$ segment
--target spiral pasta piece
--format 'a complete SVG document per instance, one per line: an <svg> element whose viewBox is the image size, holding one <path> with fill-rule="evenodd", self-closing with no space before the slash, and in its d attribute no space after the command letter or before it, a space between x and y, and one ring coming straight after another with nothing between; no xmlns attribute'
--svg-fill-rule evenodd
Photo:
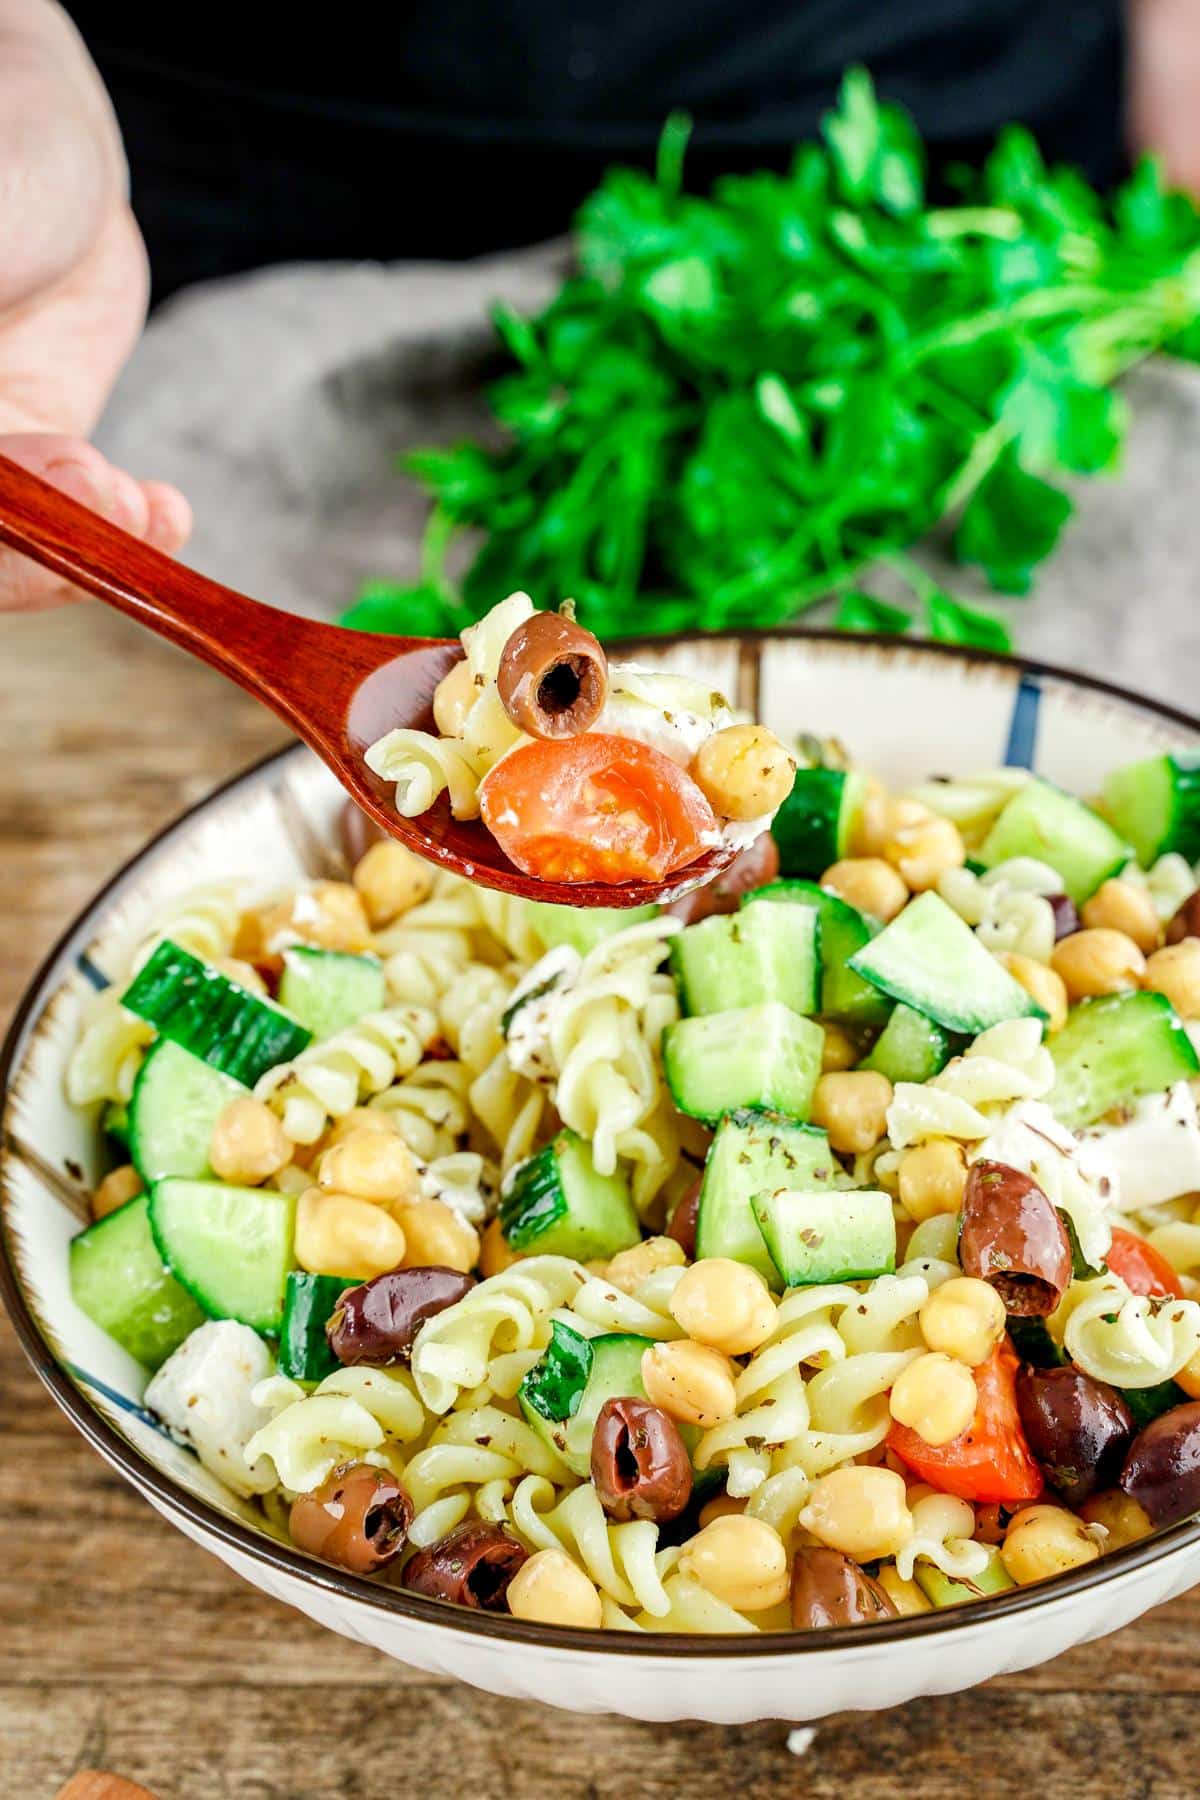
<svg viewBox="0 0 1200 1800"><path fill-rule="evenodd" d="M1200 1303L1186 1299L1157 1300L1132 1293L1124 1281L1110 1273L1093 1281L1074 1281L1047 1325L1077 1367L1095 1378L1123 1388L1148 1388L1177 1375L1200 1350Z"/></svg>
<svg viewBox="0 0 1200 1800"><path fill-rule="evenodd" d="M414 1341L411 1367L416 1389L427 1409L437 1415L449 1411L461 1393L477 1389L486 1377L493 1356L544 1348L550 1339L550 1318L589 1278L580 1264L566 1257L540 1256L524 1259L481 1282L460 1301L425 1322Z"/></svg>
<svg viewBox="0 0 1200 1800"><path fill-rule="evenodd" d="M427 811L442 792L448 792L452 814L459 820L479 817L478 775L454 740L405 727L391 731L368 748L363 755L368 766L379 778L395 785L395 807L402 817L415 817Z"/></svg>
<svg viewBox="0 0 1200 1800"><path fill-rule="evenodd" d="M887 1116L889 1142L898 1150L940 1136L971 1142L987 1137L996 1120L986 1109L1007 1107L1020 1100L1040 1099L1054 1084L1054 1061L1041 1042L1042 1028L1039 1019L1017 1019L1004 1022L981 1033L961 1056L956 1057L926 1084L897 1082Z"/></svg>
<svg viewBox="0 0 1200 1800"><path fill-rule="evenodd" d="M649 1519L612 1524L607 1518L595 1489L588 1482L578 1485L559 1499L550 1481L532 1474L520 1482L511 1502L510 1521L515 1532L532 1550L563 1549L574 1559L601 1592L619 1607L639 1607L652 1618L664 1617L670 1610L670 1600L663 1586L657 1561L659 1527Z"/></svg>
<svg viewBox="0 0 1200 1800"><path fill-rule="evenodd" d="M257 1097L268 1102L280 1115L286 1135L296 1144L316 1142L330 1121L343 1117L369 1096L383 1092L396 1078L413 1072L438 1031L433 1013L417 1007L401 1007L367 1014L345 1030L306 1048L297 1058L267 1071L254 1089Z"/></svg>
<svg viewBox="0 0 1200 1800"><path fill-rule="evenodd" d="M976 1523L974 1509L967 1501L927 1489L917 1500L909 1496L913 1522L913 1536L895 1555L896 1567L903 1580L912 1580L915 1564L920 1560L931 1564L952 1579L971 1580L982 1573L989 1561L987 1548L973 1539Z"/></svg>
<svg viewBox="0 0 1200 1800"><path fill-rule="evenodd" d="M268 1457L277 1471L280 1486L292 1493L308 1492L319 1486L339 1463L353 1457L383 1450L389 1439L401 1444L416 1440L425 1428L425 1414L408 1376L401 1370L350 1368L335 1370L308 1396L296 1384L273 1378L257 1385L252 1396L259 1407L279 1407L247 1444L247 1455Z"/></svg>

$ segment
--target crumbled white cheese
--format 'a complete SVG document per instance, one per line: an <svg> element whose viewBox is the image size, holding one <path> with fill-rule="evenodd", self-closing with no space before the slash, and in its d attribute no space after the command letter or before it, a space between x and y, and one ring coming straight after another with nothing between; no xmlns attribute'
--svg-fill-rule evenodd
<svg viewBox="0 0 1200 1800"><path fill-rule="evenodd" d="M536 1081L551 1082L556 1072L550 1041L552 1024L559 999L577 980L583 959L579 952L570 945L560 945L551 949L530 968L514 990L509 1002L511 1016L506 1035L508 1061L518 1073Z"/></svg>
<svg viewBox="0 0 1200 1800"><path fill-rule="evenodd" d="M249 1327L233 1320L209 1321L192 1332L159 1369L146 1389L145 1405L160 1417L173 1435L194 1449L201 1463L237 1494L265 1493L276 1484L271 1462L263 1457L248 1465L244 1453L247 1442L272 1416L254 1403L251 1390L274 1373L274 1360L264 1341Z"/></svg>
<svg viewBox="0 0 1200 1800"><path fill-rule="evenodd" d="M1137 1103L1129 1120L1117 1126L1093 1128L1082 1134L1080 1165L1089 1173L1098 1167L1115 1178L1115 1193L1109 1204L1123 1211L1134 1211L1200 1191L1200 1130L1195 1099L1187 1083L1181 1080L1166 1092L1146 1096Z"/></svg>

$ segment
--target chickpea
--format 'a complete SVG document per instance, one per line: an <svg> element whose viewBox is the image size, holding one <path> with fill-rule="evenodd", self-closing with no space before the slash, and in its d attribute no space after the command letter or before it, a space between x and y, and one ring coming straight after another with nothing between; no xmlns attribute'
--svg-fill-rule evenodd
<svg viewBox="0 0 1200 1800"><path fill-rule="evenodd" d="M778 808L793 789L796 762L776 735L761 725L738 724L715 732L702 744L693 761L690 773L719 816L738 821L753 820Z"/></svg>
<svg viewBox="0 0 1200 1800"><path fill-rule="evenodd" d="M355 1107L333 1123L327 1135L322 1141L322 1149L326 1150L345 1141L350 1136L362 1132L377 1132L382 1134L397 1135L398 1129L393 1115L382 1108Z"/></svg>
<svg viewBox="0 0 1200 1800"><path fill-rule="evenodd" d="M239 1186L255 1186L277 1174L292 1158L293 1148L277 1115L263 1102L245 1094L231 1100L217 1118L211 1139L209 1157L213 1169L220 1179Z"/></svg>
<svg viewBox="0 0 1200 1800"><path fill-rule="evenodd" d="M826 1129L833 1150L856 1154L870 1151L886 1133L886 1112L892 1101L893 1091L891 1082L878 1071L856 1070L821 1075L817 1081L811 1111L811 1123Z"/></svg>
<svg viewBox="0 0 1200 1800"><path fill-rule="evenodd" d="M1068 994L1063 978L1055 969L1028 956L1015 952L995 952L996 958L1047 1015L1047 1033L1055 1033L1066 1024L1068 1010Z"/></svg>
<svg viewBox="0 0 1200 1800"><path fill-rule="evenodd" d="M386 1131L369 1128L353 1131L342 1140L326 1149L321 1157L318 1178L321 1187L345 1193L390 1208L418 1197L419 1173L413 1154L402 1138Z"/></svg>
<svg viewBox="0 0 1200 1800"><path fill-rule="evenodd" d="M320 881L282 901L244 914L234 952L257 963L279 967L280 952L298 940L323 948L358 953L371 947L371 933L359 894L350 883Z"/></svg>
<svg viewBox="0 0 1200 1800"><path fill-rule="evenodd" d="M510 1248L504 1236L498 1217L492 1219L483 1233L480 1254L480 1271L484 1278L500 1273L521 1259L520 1254Z"/></svg>
<svg viewBox="0 0 1200 1800"><path fill-rule="evenodd" d="M814 1485L807 1504L799 1516L799 1523L824 1543L862 1562L895 1555L909 1540L914 1530L904 1478L886 1467L848 1465L820 1477Z"/></svg>
<svg viewBox="0 0 1200 1800"><path fill-rule="evenodd" d="M605 1278L612 1286L631 1294L640 1283L661 1269L684 1266L687 1260L682 1247L675 1239L665 1236L655 1236L617 1253L607 1265Z"/></svg>
<svg viewBox="0 0 1200 1800"><path fill-rule="evenodd" d="M788 1596L790 1581L787 1551L779 1535L761 1519L730 1514L713 1520L683 1547L678 1565L681 1572L699 1582L710 1594L738 1611L757 1612L782 1603Z"/></svg>
<svg viewBox="0 0 1200 1800"><path fill-rule="evenodd" d="M754 1351L769 1338L777 1323L777 1308L765 1281L756 1270L729 1258L708 1258L691 1265L675 1287L669 1304L672 1315L690 1338L733 1357Z"/></svg>
<svg viewBox="0 0 1200 1800"><path fill-rule="evenodd" d="M464 659L454 665L435 688L432 706L435 725L442 736L462 737L467 715L482 689L482 683L477 683L468 661Z"/></svg>
<svg viewBox="0 0 1200 1800"><path fill-rule="evenodd" d="M398 1267L405 1253L405 1235L400 1225L386 1210L368 1201L311 1187L300 1196L297 1206L294 1246L297 1263L308 1272L342 1276L362 1282Z"/></svg>
<svg viewBox="0 0 1200 1800"><path fill-rule="evenodd" d="M914 1616L932 1610L931 1602L914 1580L903 1580L894 1563L885 1563L879 1570L876 1578L901 1617Z"/></svg>
<svg viewBox="0 0 1200 1800"><path fill-rule="evenodd" d="M1064 982L1069 999L1074 1002L1087 998L1137 988L1146 972L1146 961L1136 944L1123 933L1108 929L1093 929L1074 932L1058 942L1052 954L1051 965Z"/></svg>
<svg viewBox="0 0 1200 1800"><path fill-rule="evenodd" d="M957 1142L943 1138L932 1138L901 1153L898 1175L899 1198L910 1217L919 1224L935 1216L958 1213L962 1204L967 1174L965 1152Z"/></svg>
<svg viewBox="0 0 1200 1800"><path fill-rule="evenodd" d="M889 1403L892 1418L915 1431L924 1442L932 1446L944 1445L961 1436L974 1418L977 1402L975 1382L967 1365L941 1352L930 1352L920 1356L901 1371L892 1388Z"/></svg>
<svg viewBox="0 0 1200 1800"><path fill-rule="evenodd" d="M858 817L852 825L848 848L852 858L868 858L881 857L884 844L890 832L891 814L894 803L881 782L875 776L868 776Z"/></svg>
<svg viewBox="0 0 1200 1800"><path fill-rule="evenodd" d="M648 1400L678 1421L710 1428L734 1416L737 1405L734 1367L727 1357L711 1347L685 1339L656 1343L643 1353L641 1365L642 1382Z"/></svg>
<svg viewBox="0 0 1200 1800"><path fill-rule="evenodd" d="M477 1266L480 1253L480 1238L473 1226L442 1200L427 1198L397 1207L397 1215L405 1236L406 1246L400 1267L407 1268L436 1265L467 1273Z"/></svg>
<svg viewBox="0 0 1200 1800"><path fill-rule="evenodd" d="M932 814L909 823L895 824L883 847L883 855L914 893L934 889L940 879L948 870L964 866L966 854L961 834L951 820Z"/></svg>
<svg viewBox="0 0 1200 1800"><path fill-rule="evenodd" d="M747 1499L733 1496L726 1491L722 1491L709 1500L701 1509L698 1517L701 1528L708 1526L716 1519L729 1516L740 1516L746 1509Z"/></svg>
<svg viewBox="0 0 1200 1800"><path fill-rule="evenodd" d="M1083 1503L1079 1510L1081 1516L1087 1523L1104 1527L1108 1535L1103 1545L1106 1553L1140 1540L1150 1534L1154 1528L1151 1520L1139 1503L1119 1489L1114 1488L1095 1494Z"/></svg>
<svg viewBox="0 0 1200 1800"><path fill-rule="evenodd" d="M996 1289L986 1282L973 1277L959 1276L946 1281L933 1291L920 1309L919 1322L925 1341L931 1351L943 1353L970 1367L977 1367L985 1362L1005 1332L1007 1317L1003 1301Z"/></svg>
<svg viewBox="0 0 1200 1800"><path fill-rule="evenodd" d="M1149 891L1116 877L1104 882L1082 907L1081 918L1084 927L1090 929L1112 929L1130 938L1144 954L1148 955L1157 948L1163 934Z"/></svg>
<svg viewBox="0 0 1200 1800"><path fill-rule="evenodd" d="M113 1213L143 1191L143 1183L131 1163L113 1169L103 1178L94 1191L91 1200L91 1214L93 1221L97 1221Z"/></svg>
<svg viewBox="0 0 1200 1800"><path fill-rule="evenodd" d="M854 1068L860 1059L859 1048L847 1033L833 1022L826 1022L823 1027L824 1034L822 1049L822 1072L839 1072Z"/></svg>
<svg viewBox="0 0 1200 1800"><path fill-rule="evenodd" d="M287 1164L271 1179L270 1186L276 1191L298 1197L312 1185L311 1171L300 1166L295 1160Z"/></svg>
<svg viewBox="0 0 1200 1800"><path fill-rule="evenodd" d="M845 858L831 865L821 878L821 886L832 891L853 907L886 923L899 914L909 899L909 889L897 870L881 856Z"/></svg>
<svg viewBox="0 0 1200 1800"><path fill-rule="evenodd" d="M1189 1020L1200 1018L1200 939L1190 938L1156 951L1147 961L1144 985L1148 988L1164 994L1181 1018Z"/></svg>
<svg viewBox="0 0 1200 1800"><path fill-rule="evenodd" d="M544 1549L533 1554L520 1567L507 1588L508 1610L512 1616L548 1624L600 1628L603 1616L600 1595L583 1570L562 1549Z"/></svg>
<svg viewBox="0 0 1200 1800"><path fill-rule="evenodd" d="M1036 1505L1025 1508L1016 1515L1007 1529L1000 1553L1006 1571L1019 1586L1027 1585L1096 1560L1099 1555L1099 1547L1084 1521L1066 1509L1051 1505Z"/></svg>
<svg viewBox="0 0 1200 1800"><path fill-rule="evenodd" d="M359 861L353 872L353 883L361 898L370 924L375 927L385 926L430 896L434 882L434 872L431 866L397 841L388 840L374 843Z"/></svg>

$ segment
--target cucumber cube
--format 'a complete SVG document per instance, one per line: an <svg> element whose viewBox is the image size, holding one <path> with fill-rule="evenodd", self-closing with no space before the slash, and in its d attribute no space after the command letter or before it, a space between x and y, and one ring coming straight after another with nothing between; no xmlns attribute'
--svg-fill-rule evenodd
<svg viewBox="0 0 1200 1800"><path fill-rule="evenodd" d="M861 1190L839 1191L785 1188L755 1196L751 1207L773 1264L786 1287L871 1278L895 1269L896 1235L892 1203L887 1193Z"/></svg>
<svg viewBox="0 0 1200 1800"><path fill-rule="evenodd" d="M810 1015L818 1010L820 994L820 961L818 949L818 913L810 907L763 901L733 914L712 917L685 929L671 941L671 962L686 1014L705 1014L777 1000L799 1014Z"/></svg>
<svg viewBox="0 0 1200 1800"><path fill-rule="evenodd" d="M155 1370L206 1317L191 1295L172 1277L152 1236L148 1218L148 1197L142 1193L71 1240L69 1255L70 1287L76 1305L142 1365Z"/></svg>
<svg viewBox="0 0 1200 1800"><path fill-rule="evenodd" d="M946 1608L1010 1590L1016 1585L1004 1566L998 1550L993 1545L989 1550L988 1564L981 1573L968 1580L949 1577L931 1563L918 1560L914 1568L914 1579L936 1610Z"/></svg>
<svg viewBox="0 0 1200 1800"><path fill-rule="evenodd" d="M686 1018L668 1028L663 1039L664 1072L677 1105L684 1112L713 1124L725 1113L748 1107L769 1109L804 1121L808 1118L815 1086L821 1071L824 1032L820 1026L777 1001Z"/></svg>
<svg viewBox="0 0 1200 1800"><path fill-rule="evenodd" d="M832 1183L837 1165L824 1131L772 1112L749 1110L727 1114L720 1122L706 1161L697 1213L696 1258L725 1257L754 1266L772 1286L779 1287L779 1278L751 1208L753 1195L787 1186L817 1189Z"/></svg>
<svg viewBox="0 0 1200 1800"><path fill-rule="evenodd" d="M1057 1078L1046 1102L1057 1118L1072 1131L1095 1121L1115 1107L1200 1074L1200 1059L1180 1019L1164 995L1149 991L1105 996L1085 1001L1073 1009L1066 1025L1048 1041Z"/></svg>
<svg viewBox="0 0 1200 1800"><path fill-rule="evenodd" d="M385 979L382 963L376 957L322 949L299 944L284 951L284 967L279 986L279 1003L317 1039L323 1039L349 1026L364 1015L382 1008L385 1002Z"/></svg>
<svg viewBox="0 0 1200 1800"><path fill-rule="evenodd" d="M980 861L989 869L1013 857L1030 857L1050 865L1063 879L1063 890L1079 906L1108 878L1116 874L1131 859L1132 849L1090 806L1044 781L1033 780L1018 791L1001 812L978 853Z"/></svg>
<svg viewBox="0 0 1200 1800"><path fill-rule="evenodd" d="M967 924L932 890L914 899L882 932L850 960L850 967L883 991L951 1031L974 1035L1009 1018L1046 1016L1032 998L983 945Z"/></svg>

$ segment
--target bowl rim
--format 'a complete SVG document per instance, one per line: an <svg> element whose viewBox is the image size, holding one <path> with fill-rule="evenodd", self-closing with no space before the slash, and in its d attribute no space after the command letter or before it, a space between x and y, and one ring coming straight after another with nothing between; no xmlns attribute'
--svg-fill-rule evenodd
<svg viewBox="0 0 1200 1800"><path fill-rule="evenodd" d="M577 1656L628 1656L694 1659L811 1656L927 1639L989 1624L1071 1596L1200 1544L1200 1518L1185 1520L1042 1583L987 1597L975 1604L879 1622L866 1633L861 1625L755 1633L694 1635L653 1631L605 1631L548 1625L451 1605L332 1568L220 1511L214 1504L181 1488L110 1425L70 1378L45 1340L21 1290L5 1227L0 1233L0 1294L25 1356L57 1405L95 1450L161 1510L180 1515L191 1528L285 1577L414 1622L491 1640L570 1652ZM850 655L875 651L1007 671L1017 679L1043 677L1117 701L1200 735L1200 717L1112 682L1044 661L923 639L785 625L774 627L627 637L613 642L616 650L653 650L691 638L761 644L782 639L836 647ZM50 994L45 987L69 947L169 838L184 831L208 808L243 785L251 785L302 747L295 739L232 775L163 826L115 870L61 933L26 985L0 1049L0 1098L7 1106L26 1025ZM0 1139L0 1176L10 1152Z"/></svg>

